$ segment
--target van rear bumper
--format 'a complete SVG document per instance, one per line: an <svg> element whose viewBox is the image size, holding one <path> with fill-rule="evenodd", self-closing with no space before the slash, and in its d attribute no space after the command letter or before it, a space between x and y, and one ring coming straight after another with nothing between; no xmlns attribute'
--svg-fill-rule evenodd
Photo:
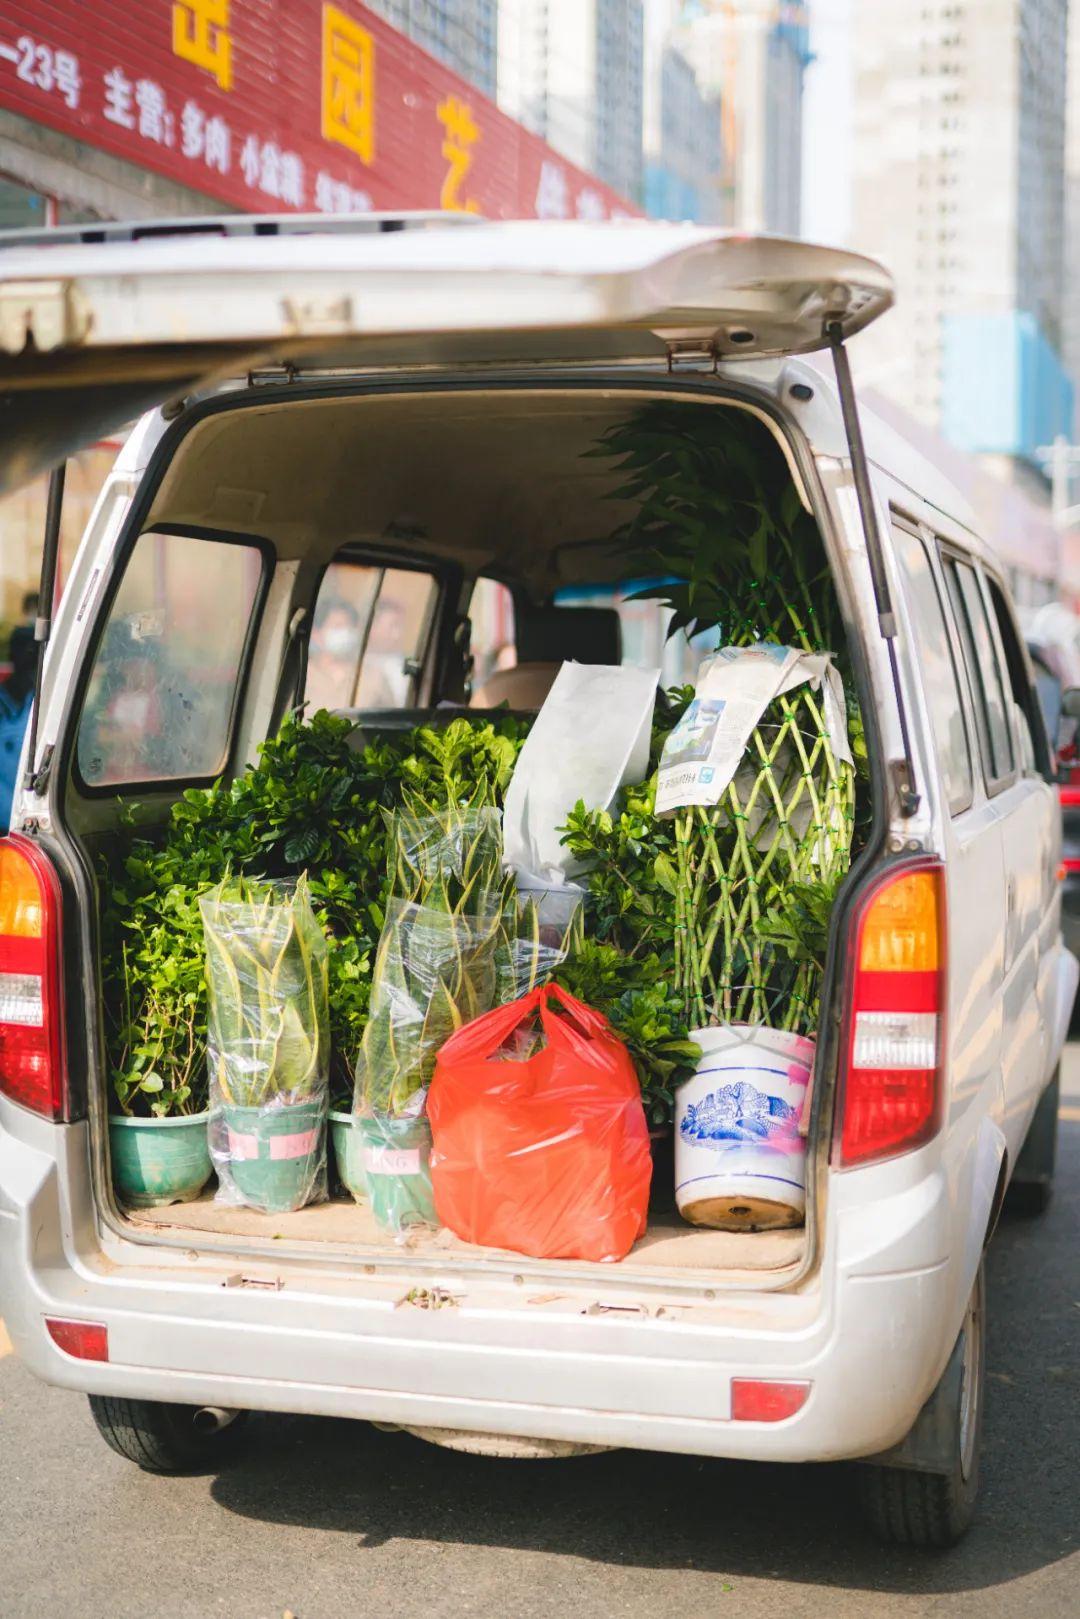
<svg viewBox="0 0 1080 1619"><path fill-rule="evenodd" d="M791 1294L717 1293L714 1299L651 1301L640 1314L577 1278L565 1292L488 1280L448 1283L458 1302L433 1311L409 1303L408 1255L396 1275L281 1267L259 1266L255 1277L226 1272L227 1259L140 1249L127 1264L105 1259L91 1227L85 1126L51 1127L19 1111L18 1138L4 1127L6 1105L0 1101L0 1302L12 1343L31 1369L46 1382L72 1389L133 1398L345 1417L734 1458L810 1461L861 1457L885 1449L905 1435L943 1367L955 1336L954 1280L943 1249L946 1201L938 1174L917 1178L877 1205L873 1222L839 1204L827 1244L839 1243L840 1263L827 1267L813 1291ZM777 1424L731 1421L732 1377L807 1381L810 1393L799 1413ZM45 1327L46 1316L101 1322L109 1330L109 1362L78 1361L56 1348Z"/></svg>

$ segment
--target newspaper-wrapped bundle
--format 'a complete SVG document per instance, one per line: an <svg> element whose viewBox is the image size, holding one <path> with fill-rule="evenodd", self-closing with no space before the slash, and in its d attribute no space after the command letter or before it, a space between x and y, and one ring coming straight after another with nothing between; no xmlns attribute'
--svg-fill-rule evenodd
<svg viewBox="0 0 1080 1619"><path fill-rule="evenodd" d="M843 686L830 654L759 642L750 647L725 647L703 663L692 702L665 744L658 773L656 812L675 816L679 877L676 890L678 982L689 1018L700 1025L736 1022L768 1023L811 1034L815 965L781 960L757 932L762 919L799 884L834 885L850 859L854 789Z"/></svg>

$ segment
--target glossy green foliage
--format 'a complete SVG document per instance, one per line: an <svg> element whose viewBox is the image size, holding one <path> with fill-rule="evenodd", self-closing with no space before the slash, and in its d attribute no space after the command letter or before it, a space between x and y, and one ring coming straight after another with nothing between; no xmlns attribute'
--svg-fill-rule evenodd
<svg viewBox="0 0 1080 1619"><path fill-rule="evenodd" d="M259 764L230 783L186 791L174 806L162 839L141 838L127 822L125 856L103 860L101 869L103 986L110 1074L122 1110L165 1114L199 1110L206 1105L206 1004L199 897L231 873L286 879L307 872L314 914L332 942L328 960L332 1064L338 1085L349 1084L368 1013L372 962L384 919L388 838L383 814L405 803L500 805L526 728L510 717L495 724L455 719L443 730L425 726L399 735L365 735L346 719L320 711L309 722L294 713L260 750Z"/></svg>

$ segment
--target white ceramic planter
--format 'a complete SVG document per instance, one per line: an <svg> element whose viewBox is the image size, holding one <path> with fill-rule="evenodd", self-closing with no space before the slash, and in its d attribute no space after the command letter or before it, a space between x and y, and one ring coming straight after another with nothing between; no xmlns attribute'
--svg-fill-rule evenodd
<svg viewBox="0 0 1080 1619"><path fill-rule="evenodd" d="M722 1229L757 1230L801 1224L805 1209L805 1142L798 1129L816 1048L812 1039L764 1027L737 1025L695 1031L693 1036L704 1052L696 1073L675 1095L675 1165L676 1201L680 1212L690 1223Z"/></svg>

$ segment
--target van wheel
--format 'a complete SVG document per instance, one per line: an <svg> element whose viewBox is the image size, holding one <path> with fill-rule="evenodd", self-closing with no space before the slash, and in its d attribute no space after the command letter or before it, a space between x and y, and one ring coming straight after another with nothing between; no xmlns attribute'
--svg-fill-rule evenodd
<svg viewBox="0 0 1080 1619"><path fill-rule="evenodd" d="M977 1497L985 1387L985 1324L983 1271L980 1266L958 1342L960 1369L958 1396L952 1400L953 1409L946 1418L950 1427L951 1468L946 1472L873 1464L860 1467L861 1505L870 1528L885 1543L926 1549L951 1547L961 1539L971 1524ZM923 1411L934 1405L936 1389ZM945 1415L937 1411L938 1422Z"/></svg>
<svg viewBox="0 0 1080 1619"><path fill-rule="evenodd" d="M1055 1072L1039 1101L1017 1160L1016 1167L1006 1195L1006 1205L1010 1212L1034 1217L1045 1212L1051 1199L1056 1156L1060 1094L1060 1066Z"/></svg>
<svg viewBox="0 0 1080 1619"><path fill-rule="evenodd" d="M152 1401L88 1395L91 1412L99 1432L113 1451L148 1472L167 1475L221 1467L232 1458L242 1439L248 1412L211 1412L206 1408Z"/></svg>

